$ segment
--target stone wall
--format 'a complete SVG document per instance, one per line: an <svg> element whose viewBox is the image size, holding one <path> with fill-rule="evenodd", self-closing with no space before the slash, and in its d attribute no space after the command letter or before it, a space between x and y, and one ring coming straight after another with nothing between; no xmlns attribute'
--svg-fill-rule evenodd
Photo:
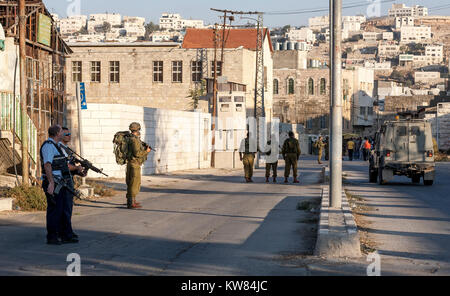
<svg viewBox="0 0 450 296"><path fill-rule="evenodd" d="M431 101L435 98L433 95L418 95L414 96L385 96L385 105L384 109L385 113L394 113L410 111L418 111L418 107L430 106Z"/></svg>
<svg viewBox="0 0 450 296"><path fill-rule="evenodd" d="M138 122L142 125L141 139L157 150L150 153L142 169L143 175L149 175L187 169L205 168L210 166L211 136L211 115L204 113L149 108L138 106L118 104L98 104L90 103L87 110L82 110L83 150L84 157L88 159L96 166L104 169L105 173L112 177L125 177L125 166L120 166L116 164L112 141L115 133L119 131L127 131L131 122ZM75 102L71 102L68 108L68 126L74 135L72 146L79 152L77 135L78 129L78 120ZM102 175L90 172L88 177L102 177Z"/></svg>
<svg viewBox="0 0 450 296"><path fill-rule="evenodd" d="M446 151L450 149L450 103L437 103L438 107L437 120L436 119L436 113L432 114L426 114L425 118L432 124L432 129L433 137L438 138L439 149ZM439 123L436 126L436 120Z"/></svg>

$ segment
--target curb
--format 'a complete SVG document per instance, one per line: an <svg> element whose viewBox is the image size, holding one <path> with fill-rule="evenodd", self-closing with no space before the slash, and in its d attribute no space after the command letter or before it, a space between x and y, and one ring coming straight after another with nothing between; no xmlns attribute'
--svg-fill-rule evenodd
<svg viewBox="0 0 450 296"><path fill-rule="evenodd" d="M351 211L344 190L342 193L342 209L337 209L329 207L329 198L328 187L322 186L322 200L320 212L320 217L316 244L314 252L314 255L324 257L344 257L357 258L362 256L360 248L360 242L356 224Z"/></svg>

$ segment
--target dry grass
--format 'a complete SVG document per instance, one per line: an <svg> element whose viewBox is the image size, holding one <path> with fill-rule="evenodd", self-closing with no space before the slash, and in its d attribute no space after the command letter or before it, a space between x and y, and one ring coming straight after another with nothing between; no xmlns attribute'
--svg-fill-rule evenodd
<svg viewBox="0 0 450 296"><path fill-rule="evenodd" d="M107 187L103 181L96 180L90 179L86 179L86 184L89 185L94 188L94 194L100 197L110 197L114 196L117 192L114 188ZM82 179L77 176L76 175L74 179L75 187L78 188L81 184L81 180Z"/></svg>

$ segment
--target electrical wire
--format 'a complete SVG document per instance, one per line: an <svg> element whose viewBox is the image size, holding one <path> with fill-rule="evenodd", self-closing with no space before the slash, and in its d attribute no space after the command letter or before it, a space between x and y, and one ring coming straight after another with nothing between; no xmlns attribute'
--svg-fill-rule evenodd
<svg viewBox="0 0 450 296"><path fill-rule="evenodd" d="M263 14L268 15L290 15L301 14L319 12L324 12L329 11L329 7L325 7L321 8L314 8L306 10L297 10L281 11L263 12ZM342 9L354 8L359 7L367 6L369 2L355 2L352 4L348 4L343 6ZM395 2L395 0L384 0L377 2L373 2L376 3L381 3L379 4L386 3Z"/></svg>

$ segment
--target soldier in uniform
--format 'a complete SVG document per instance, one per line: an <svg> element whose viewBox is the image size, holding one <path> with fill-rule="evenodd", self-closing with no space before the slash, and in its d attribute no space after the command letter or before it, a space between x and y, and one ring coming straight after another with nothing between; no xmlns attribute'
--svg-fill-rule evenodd
<svg viewBox="0 0 450 296"><path fill-rule="evenodd" d="M325 140L324 146L325 150L325 160L328 161L329 159L329 137L327 136Z"/></svg>
<svg viewBox="0 0 450 296"><path fill-rule="evenodd" d="M270 151L266 153L266 173L265 175L267 184L269 182L270 172L272 168L273 172L273 182L276 183L278 162L279 148L278 139L277 139L275 134L271 134L271 140L266 143L270 146Z"/></svg>
<svg viewBox="0 0 450 296"><path fill-rule="evenodd" d="M58 179L71 180L70 169L78 169L74 167L69 168L68 160L58 144L63 136L63 131L60 125L53 125L48 129L49 137L42 145L40 149L40 153L42 169L42 186L47 198L47 212L46 216L47 228L47 244L56 245L63 243L77 243L78 239L74 237L71 224L71 216L72 196L66 187L62 187L56 194L55 190L58 186Z"/></svg>
<svg viewBox="0 0 450 296"><path fill-rule="evenodd" d="M325 146L325 145L322 140L322 136L321 135L317 141L316 146L318 150L318 163L321 164L322 164L321 160L322 158L323 150Z"/></svg>
<svg viewBox="0 0 450 296"><path fill-rule="evenodd" d="M137 203L135 199L140 190L141 180L141 168L142 164L146 161L148 153L152 150L149 147L145 148L145 147L140 139L140 132L141 128L140 123L132 122L129 127L131 134L128 141L128 146L127 167L126 172L127 196L127 208L132 209L141 208L140 203Z"/></svg>
<svg viewBox="0 0 450 296"><path fill-rule="evenodd" d="M245 177L246 182L249 183L253 182L252 178L253 176L253 172L254 162L256 151L256 144L253 139L249 132L248 132L246 138L241 141L239 152L240 159L243 163L244 167Z"/></svg>
<svg viewBox="0 0 450 296"><path fill-rule="evenodd" d="M298 140L294 138L294 134L291 130L289 133L289 138L285 140L282 149L282 154L285 161L285 183L288 183L288 179L290 174L290 169L292 166L293 170L294 183L300 183L297 179L298 174L297 169L298 171L298 166L297 166L299 158L301 154L300 146Z"/></svg>

